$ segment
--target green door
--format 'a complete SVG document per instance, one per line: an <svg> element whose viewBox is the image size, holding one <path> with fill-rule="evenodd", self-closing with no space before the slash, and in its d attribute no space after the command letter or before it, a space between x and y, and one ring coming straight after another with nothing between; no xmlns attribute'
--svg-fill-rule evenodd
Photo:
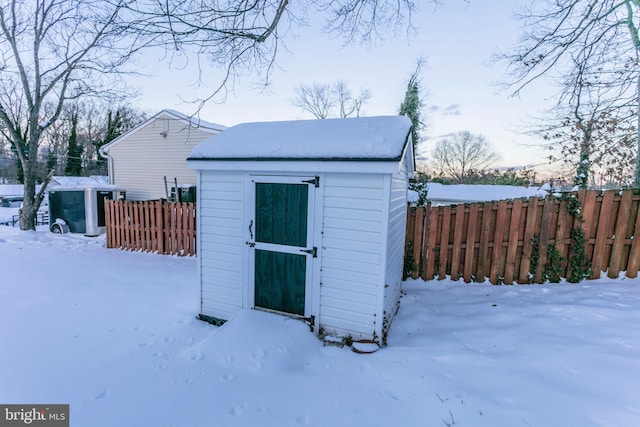
<svg viewBox="0 0 640 427"><path fill-rule="evenodd" d="M277 178L269 177L269 181L277 180L286 182L262 182L254 179L255 205L252 234L255 233L253 244L254 307L303 316L305 315L306 299L305 299L310 270L310 260L314 255L315 249L309 248L312 225L309 220L312 185L300 178Z"/></svg>

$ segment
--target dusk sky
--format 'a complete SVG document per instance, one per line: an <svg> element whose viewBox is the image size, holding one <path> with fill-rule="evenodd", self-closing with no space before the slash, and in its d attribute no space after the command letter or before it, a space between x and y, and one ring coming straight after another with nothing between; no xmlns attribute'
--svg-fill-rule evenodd
<svg viewBox="0 0 640 427"><path fill-rule="evenodd" d="M519 99L509 97L509 91L502 91L494 84L503 78L506 64L493 64L490 56L500 50L507 50L517 42L519 34L514 12L522 0L495 2L448 0L438 7L426 1L414 19L418 32L409 36L404 33L386 38L369 47L358 45L342 47L342 40L322 34L320 24L297 29L285 38L287 51L282 48L277 59L279 67L273 70L270 86L262 91L257 76L242 76L223 103L208 102L199 114L202 119L230 126L241 122L305 119L313 117L291 104L295 87L301 84L330 83L340 79L346 81L354 93L367 88L372 97L364 109L364 116L397 114L399 105L403 98L407 80L414 69L417 57L423 57L427 62L421 74L422 86L428 92L425 98L428 128L423 135L426 139L421 150L429 154L431 139L453 132L467 130L484 135L503 156L498 165L507 166L545 164L542 152L522 145L540 142L519 132L531 117L545 109L545 99L553 95L552 88L539 84L523 92ZM185 101L209 95L220 81L223 73L205 62L202 66L204 86L197 87L198 70L193 59L187 65L179 56L170 67L159 53L156 57L148 54L142 62L141 71L151 76L131 81L142 92L137 104L151 114L168 107L188 114L195 114L197 105Z"/></svg>

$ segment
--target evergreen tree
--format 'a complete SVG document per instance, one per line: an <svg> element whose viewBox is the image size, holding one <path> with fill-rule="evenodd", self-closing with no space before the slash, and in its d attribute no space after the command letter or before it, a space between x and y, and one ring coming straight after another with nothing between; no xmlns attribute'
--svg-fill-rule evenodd
<svg viewBox="0 0 640 427"><path fill-rule="evenodd" d="M82 157L83 147L78 143L77 136L78 113L74 112L71 117L72 125L71 131L68 142L67 159L67 163L64 172L66 176L81 176L82 172Z"/></svg>
<svg viewBox="0 0 640 427"><path fill-rule="evenodd" d="M407 84L407 88L404 99L401 104L399 110L399 114L406 116L412 121L412 141L414 149L415 150L420 138L420 132L424 127L424 123L422 113L424 103L420 95L420 87L419 74L423 64L423 60L417 60L417 65Z"/></svg>
<svg viewBox="0 0 640 427"><path fill-rule="evenodd" d="M94 143L97 155L96 167L102 167L106 164L106 160L100 153L101 148L123 134L126 129L124 118L125 112L120 108L114 112L109 110L107 117L107 125L104 138L95 142Z"/></svg>

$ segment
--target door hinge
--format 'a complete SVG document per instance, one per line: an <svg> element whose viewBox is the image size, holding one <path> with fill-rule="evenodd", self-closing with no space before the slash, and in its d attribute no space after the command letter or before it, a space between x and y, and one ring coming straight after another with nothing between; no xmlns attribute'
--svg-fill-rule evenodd
<svg viewBox="0 0 640 427"><path fill-rule="evenodd" d="M306 253L311 254L313 258L317 258L317 247L313 247L312 249L308 249L304 250L301 249L300 251Z"/></svg>
<svg viewBox="0 0 640 427"><path fill-rule="evenodd" d="M314 185L317 189L319 186L320 177L319 176L315 176L315 178L310 180L304 180L301 182L305 183L314 184Z"/></svg>
<svg viewBox="0 0 640 427"><path fill-rule="evenodd" d="M315 316L313 315L307 318L305 317L301 318L304 322L308 323L310 327L310 331L312 332L314 331L315 323Z"/></svg>

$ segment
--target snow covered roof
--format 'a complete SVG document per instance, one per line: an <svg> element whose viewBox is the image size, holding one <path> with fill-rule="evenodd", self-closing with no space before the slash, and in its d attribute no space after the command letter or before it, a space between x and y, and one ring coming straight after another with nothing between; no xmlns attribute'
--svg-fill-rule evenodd
<svg viewBox="0 0 640 427"><path fill-rule="evenodd" d="M53 191L63 189L85 189L89 188L104 189L118 189L120 188L109 184L108 176L71 177L73 176L53 176L46 190Z"/></svg>
<svg viewBox="0 0 640 427"><path fill-rule="evenodd" d="M533 186L529 187L502 185L445 185L438 183L429 183L426 199L436 205L463 203L482 201L500 200L513 199L534 196L545 197L549 193L541 187Z"/></svg>
<svg viewBox="0 0 640 427"><path fill-rule="evenodd" d="M105 185L109 183L107 176L91 176L87 177L69 176L53 176L50 185L53 186L57 185L62 186L86 186Z"/></svg>
<svg viewBox="0 0 640 427"><path fill-rule="evenodd" d="M24 187L22 184L0 184L0 197L5 196L21 196L23 195Z"/></svg>
<svg viewBox="0 0 640 427"><path fill-rule="evenodd" d="M189 160L363 160L396 161L401 159L411 128L411 122L406 116L378 116L356 118L243 123L232 127L203 141L192 150Z"/></svg>

